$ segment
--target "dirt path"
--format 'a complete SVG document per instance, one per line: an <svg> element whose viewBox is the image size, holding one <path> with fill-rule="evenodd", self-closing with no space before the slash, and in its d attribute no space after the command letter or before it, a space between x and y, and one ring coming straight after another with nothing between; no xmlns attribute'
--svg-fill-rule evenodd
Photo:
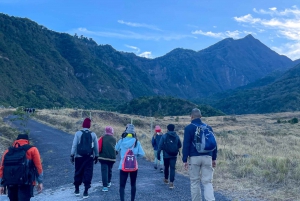
<svg viewBox="0 0 300 201"><path fill-rule="evenodd" d="M72 184L74 171L74 166L70 163L69 158L73 137L74 136L64 132L37 122L33 120L29 120L28 125L31 140L39 150L43 161L44 175L44 192L36 196L31 200L40 201L45 201L49 200L61 201L59 200L68 201L81 200L81 197L77 198L73 195L74 188ZM139 169L137 181L137 189L136 200L145 200L149 201L156 200L186 201L191 200L190 191L190 185L189 178L178 174L176 174L174 185L176 186L172 191L162 182L163 174L154 169L152 163L143 159L139 159ZM94 165L94 174L92 182L92 187L89 192L90 196L87 200L95 201L104 200L112 201L119 200L119 171L117 170L118 162L114 166L113 171L112 186L108 192L102 192L100 183L101 177L101 169L99 164ZM217 201L230 201L231 199L225 197L215 191L215 196ZM130 183L127 183L126 188L127 201L130 199ZM0 197L2 201L6 201L4 197ZM81 185L81 192L83 192L83 188ZM17 123L14 123L17 127Z"/></svg>

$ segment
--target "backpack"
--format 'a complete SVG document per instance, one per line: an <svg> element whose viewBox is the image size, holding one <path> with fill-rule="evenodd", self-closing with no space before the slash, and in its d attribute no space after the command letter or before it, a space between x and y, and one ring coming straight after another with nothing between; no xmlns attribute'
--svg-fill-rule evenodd
<svg viewBox="0 0 300 201"><path fill-rule="evenodd" d="M208 128L206 124L203 124L199 126L192 124L196 126L196 129L194 137L193 144L196 149L198 153L208 153L213 151L216 149L217 143L213 132L209 129Z"/></svg>
<svg viewBox="0 0 300 201"><path fill-rule="evenodd" d="M124 156L124 158L122 164L122 171L126 172L130 172L137 171L138 169L138 165L136 157L133 152L132 150L134 147L136 143L134 143L132 147L127 150Z"/></svg>
<svg viewBox="0 0 300 201"><path fill-rule="evenodd" d="M32 163L28 161L26 157L26 153L29 149L33 147L33 146L27 144L22 146L21 147L19 143L18 142L15 146L10 147L4 158L3 163L4 168L3 171L3 184L6 185L31 185L35 178L34 169L34 167ZM20 146L16 147L16 145L18 144Z"/></svg>
<svg viewBox="0 0 300 201"><path fill-rule="evenodd" d="M168 134L166 134L166 138L164 144L164 148L163 148L165 152L167 152L168 155L173 156L177 156L179 151L178 144L178 140L177 136L172 136Z"/></svg>
<svg viewBox="0 0 300 201"><path fill-rule="evenodd" d="M91 132L88 130L82 130L82 133L80 141L78 145L77 146L77 154L81 155L82 156L89 156L93 154L93 142Z"/></svg>

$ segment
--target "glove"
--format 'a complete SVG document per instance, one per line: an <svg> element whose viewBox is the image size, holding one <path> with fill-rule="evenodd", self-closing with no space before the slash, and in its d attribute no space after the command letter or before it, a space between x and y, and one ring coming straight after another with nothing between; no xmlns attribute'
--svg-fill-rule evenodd
<svg viewBox="0 0 300 201"><path fill-rule="evenodd" d="M98 156L95 156L93 160L94 160L94 164L97 164L98 160Z"/></svg>
<svg viewBox="0 0 300 201"><path fill-rule="evenodd" d="M71 155L70 158L70 162L74 165L75 160L74 155Z"/></svg>

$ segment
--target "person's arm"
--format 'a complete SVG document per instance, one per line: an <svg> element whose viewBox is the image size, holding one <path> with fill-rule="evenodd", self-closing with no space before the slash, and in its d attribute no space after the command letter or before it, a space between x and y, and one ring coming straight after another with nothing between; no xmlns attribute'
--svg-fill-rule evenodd
<svg viewBox="0 0 300 201"><path fill-rule="evenodd" d="M185 127L184 132L183 146L182 151L182 156L183 154L182 159L183 163L187 163L187 158L189 157L190 153L191 139L188 127L189 126Z"/></svg>
<svg viewBox="0 0 300 201"><path fill-rule="evenodd" d="M182 145L179 135L178 137L178 147L179 149L183 146Z"/></svg>
<svg viewBox="0 0 300 201"><path fill-rule="evenodd" d="M115 146L115 150L118 152L120 152L120 148L122 139L121 138Z"/></svg>
<svg viewBox="0 0 300 201"><path fill-rule="evenodd" d="M160 140L159 141L157 153L157 156L156 156L158 160L164 160L160 158L160 154L163 149L164 141L165 141L164 136L165 135L161 136Z"/></svg>
<svg viewBox="0 0 300 201"><path fill-rule="evenodd" d="M153 135L151 142L152 142L152 146L154 149L156 142L156 141Z"/></svg>
<svg viewBox="0 0 300 201"><path fill-rule="evenodd" d="M93 137L93 141L94 147L93 148L94 152L94 156L98 158L99 154L99 151L97 137L96 135L93 131L92 133Z"/></svg>
<svg viewBox="0 0 300 201"><path fill-rule="evenodd" d="M140 157L141 157L145 156L145 153L142 147L140 142L138 140L137 144L138 142L137 147L138 145L138 152L137 156Z"/></svg>
<svg viewBox="0 0 300 201"><path fill-rule="evenodd" d="M71 150L71 156L74 156L76 154L78 141L78 137L77 133L79 132L76 132L74 136L74 137Z"/></svg>

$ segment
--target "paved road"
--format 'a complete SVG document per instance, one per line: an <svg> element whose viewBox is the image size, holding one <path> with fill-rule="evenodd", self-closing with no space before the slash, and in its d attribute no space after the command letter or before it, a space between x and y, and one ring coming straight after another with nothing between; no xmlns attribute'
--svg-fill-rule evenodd
<svg viewBox="0 0 300 201"><path fill-rule="evenodd" d="M28 125L31 140L39 150L42 158L44 171L44 189L43 193L37 195L31 200L38 201L57 201L61 200L66 201L82 200L81 196L78 198L73 195L74 188L72 184L73 181L74 167L69 161L70 151L73 139L73 135L64 132L40 123L33 120L29 120ZM159 200L186 201L191 200L190 191L190 183L187 177L177 174L174 182L175 188L171 190L162 182L163 178L163 174L154 169L152 163L144 159L139 159L139 169L137 181L137 188L136 201L140 200L155 201ZM92 187L89 192L90 196L87 200L94 201L104 200L111 201L119 200L118 184L119 178L119 171L117 170L118 162L114 166L113 171L112 186L108 192L102 192L100 182L101 178L100 171L100 165L96 164L94 167L94 174L92 182ZM215 192L216 201L230 201L230 199L223 196L219 193ZM126 188L126 200L130 200L130 183L127 183ZM0 201L5 201L5 198L0 197ZM17 121L13 124L18 127ZM81 192L83 192L83 188L81 185Z"/></svg>

